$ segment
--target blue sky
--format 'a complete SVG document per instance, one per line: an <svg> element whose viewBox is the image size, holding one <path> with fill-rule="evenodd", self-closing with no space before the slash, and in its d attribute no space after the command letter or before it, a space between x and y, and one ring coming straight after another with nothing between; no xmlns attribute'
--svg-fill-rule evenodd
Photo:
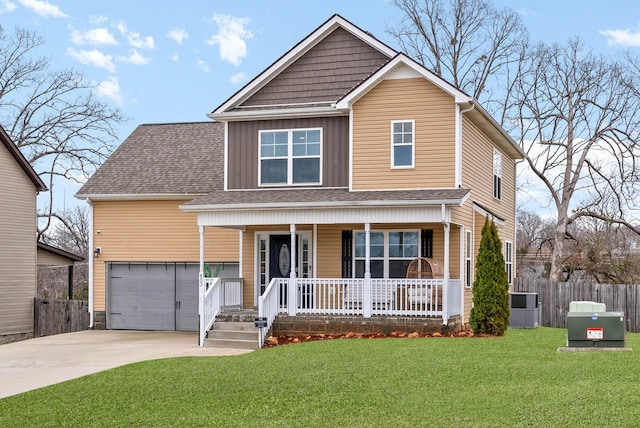
<svg viewBox="0 0 640 428"><path fill-rule="evenodd" d="M107 2L67 0L0 0L0 24L8 33L16 26L36 31L46 42L40 54L50 57L55 68L75 67L98 86L98 94L103 101L119 107L131 120L117 130L122 142L138 124L208 120L206 115L336 12L391 46L397 46L384 30L399 23L401 13L387 0L185 0L181 1L111 0ZM580 1L554 0L494 0L496 6L508 6L520 12L533 40L563 43L571 36L580 36L588 46L599 52L608 53L640 48L640 2L628 0L584 0ZM73 195L78 187L71 186L64 190L66 203L73 204Z"/></svg>

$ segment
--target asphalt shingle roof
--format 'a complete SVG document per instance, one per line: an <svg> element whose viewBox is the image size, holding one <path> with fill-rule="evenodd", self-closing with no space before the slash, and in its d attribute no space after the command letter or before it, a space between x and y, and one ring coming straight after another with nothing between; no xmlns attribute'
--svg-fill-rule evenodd
<svg viewBox="0 0 640 428"><path fill-rule="evenodd" d="M77 193L77 197L112 197L117 198L150 195L202 195L184 205L193 208L199 207L266 206L275 206L279 204L308 205L329 205L337 203L352 203L356 205L390 202L401 202L425 204L447 201L461 201L470 191L466 189L442 189L387 191L366 191L350 192L346 189L308 188L265 189L230 191L224 191L223 176L224 125L216 122L200 122L196 123L153 124L139 125Z"/></svg>
<svg viewBox="0 0 640 428"><path fill-rule="evenodd" d="M342 189L312 188L314 189L269 189L234 191L214 190L207 195L185 203L185 207L201 207L222 208L234 206L258 205L276 207L282 204L307 206L316 204L330 206L335 203L350 204L354 206L368 204L382 204L386 202L393 202L398 205L407 204L422 204L426 205L448 201L452 203L461 202L469 193L469 189L436 189L414 190L384 191L350 191L346 188Z"/></svg>
<svg viewBox="0 0 640 428"><path fill-rule="evenodd" d="M138 126L133 132L105 162L78 192L76 197L121 195L206 193L216 188L223 188L223 175L224 125L216 122L198 122L196 123L145 124Z"/></svg>

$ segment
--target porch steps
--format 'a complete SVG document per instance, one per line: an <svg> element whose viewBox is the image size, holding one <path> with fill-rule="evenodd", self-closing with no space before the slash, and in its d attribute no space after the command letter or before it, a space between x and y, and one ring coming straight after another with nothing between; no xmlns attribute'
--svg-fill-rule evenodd
<svg viewBox="0 0 640 428"><path fill-rule="evenodd" d="M209 347L224 348L249 349L257 349L259 337L258 329L254 326L254 319L258 314L243 312L235 312L237 313L222 314L217 318L212 327L208 332L205 341L205 346Z"/></svg>

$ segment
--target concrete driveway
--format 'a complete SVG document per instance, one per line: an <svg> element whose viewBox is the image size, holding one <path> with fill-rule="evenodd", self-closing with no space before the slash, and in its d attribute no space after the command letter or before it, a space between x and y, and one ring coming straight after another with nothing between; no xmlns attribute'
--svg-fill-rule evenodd
<svg viewBox="0 0 640 428"><path fill-rule="evenodd" d="M0 345L0 398L5 397L120 366L140 361L183 356L218 356L243 354L252 351L243 349L200 348L197 344L197 332L168 332L87 330L77 332L44 337Z"/></svg>

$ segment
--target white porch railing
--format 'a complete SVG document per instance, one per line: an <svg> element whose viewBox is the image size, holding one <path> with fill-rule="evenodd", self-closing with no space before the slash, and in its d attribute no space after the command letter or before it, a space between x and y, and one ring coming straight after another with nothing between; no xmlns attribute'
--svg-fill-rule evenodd
<svg viewBox="0 0 640 428"><path fill-rule="evenodd" d="M279 306L278 302L279 290L282 285L282 282L287 282L287 279L283 279L273 278L262 295L258 298L258 316L267 320L267 327L259 328L259 347L262 348L266 334L269 330L279 311Z"/></svg>
<svg viewBox="0 0 640 428"><path fill-rule="evenodd" d="M206 336L206 332L210 329L221 310L222 282L219 278L204 278L200 277L199 298L199 346L204 346L204 340Z"/></svg>
<svg viewBox="0 0 640 428"><path fill-rule="evenodd" d="M461 280L427 279L372 279L368 281L364 279L299 278L294 280L283 278L275 278L270 284L265 294L261 296L259 306L268 299L271 311L276 307L278 312L309 314L352 315L368 317L375 315L430 317L442 317L445 325L449 317L461 314L462 284ZM294 308L290 307L288 300L294 295ZM288 289L293 284L293 290Z"/></svg>

